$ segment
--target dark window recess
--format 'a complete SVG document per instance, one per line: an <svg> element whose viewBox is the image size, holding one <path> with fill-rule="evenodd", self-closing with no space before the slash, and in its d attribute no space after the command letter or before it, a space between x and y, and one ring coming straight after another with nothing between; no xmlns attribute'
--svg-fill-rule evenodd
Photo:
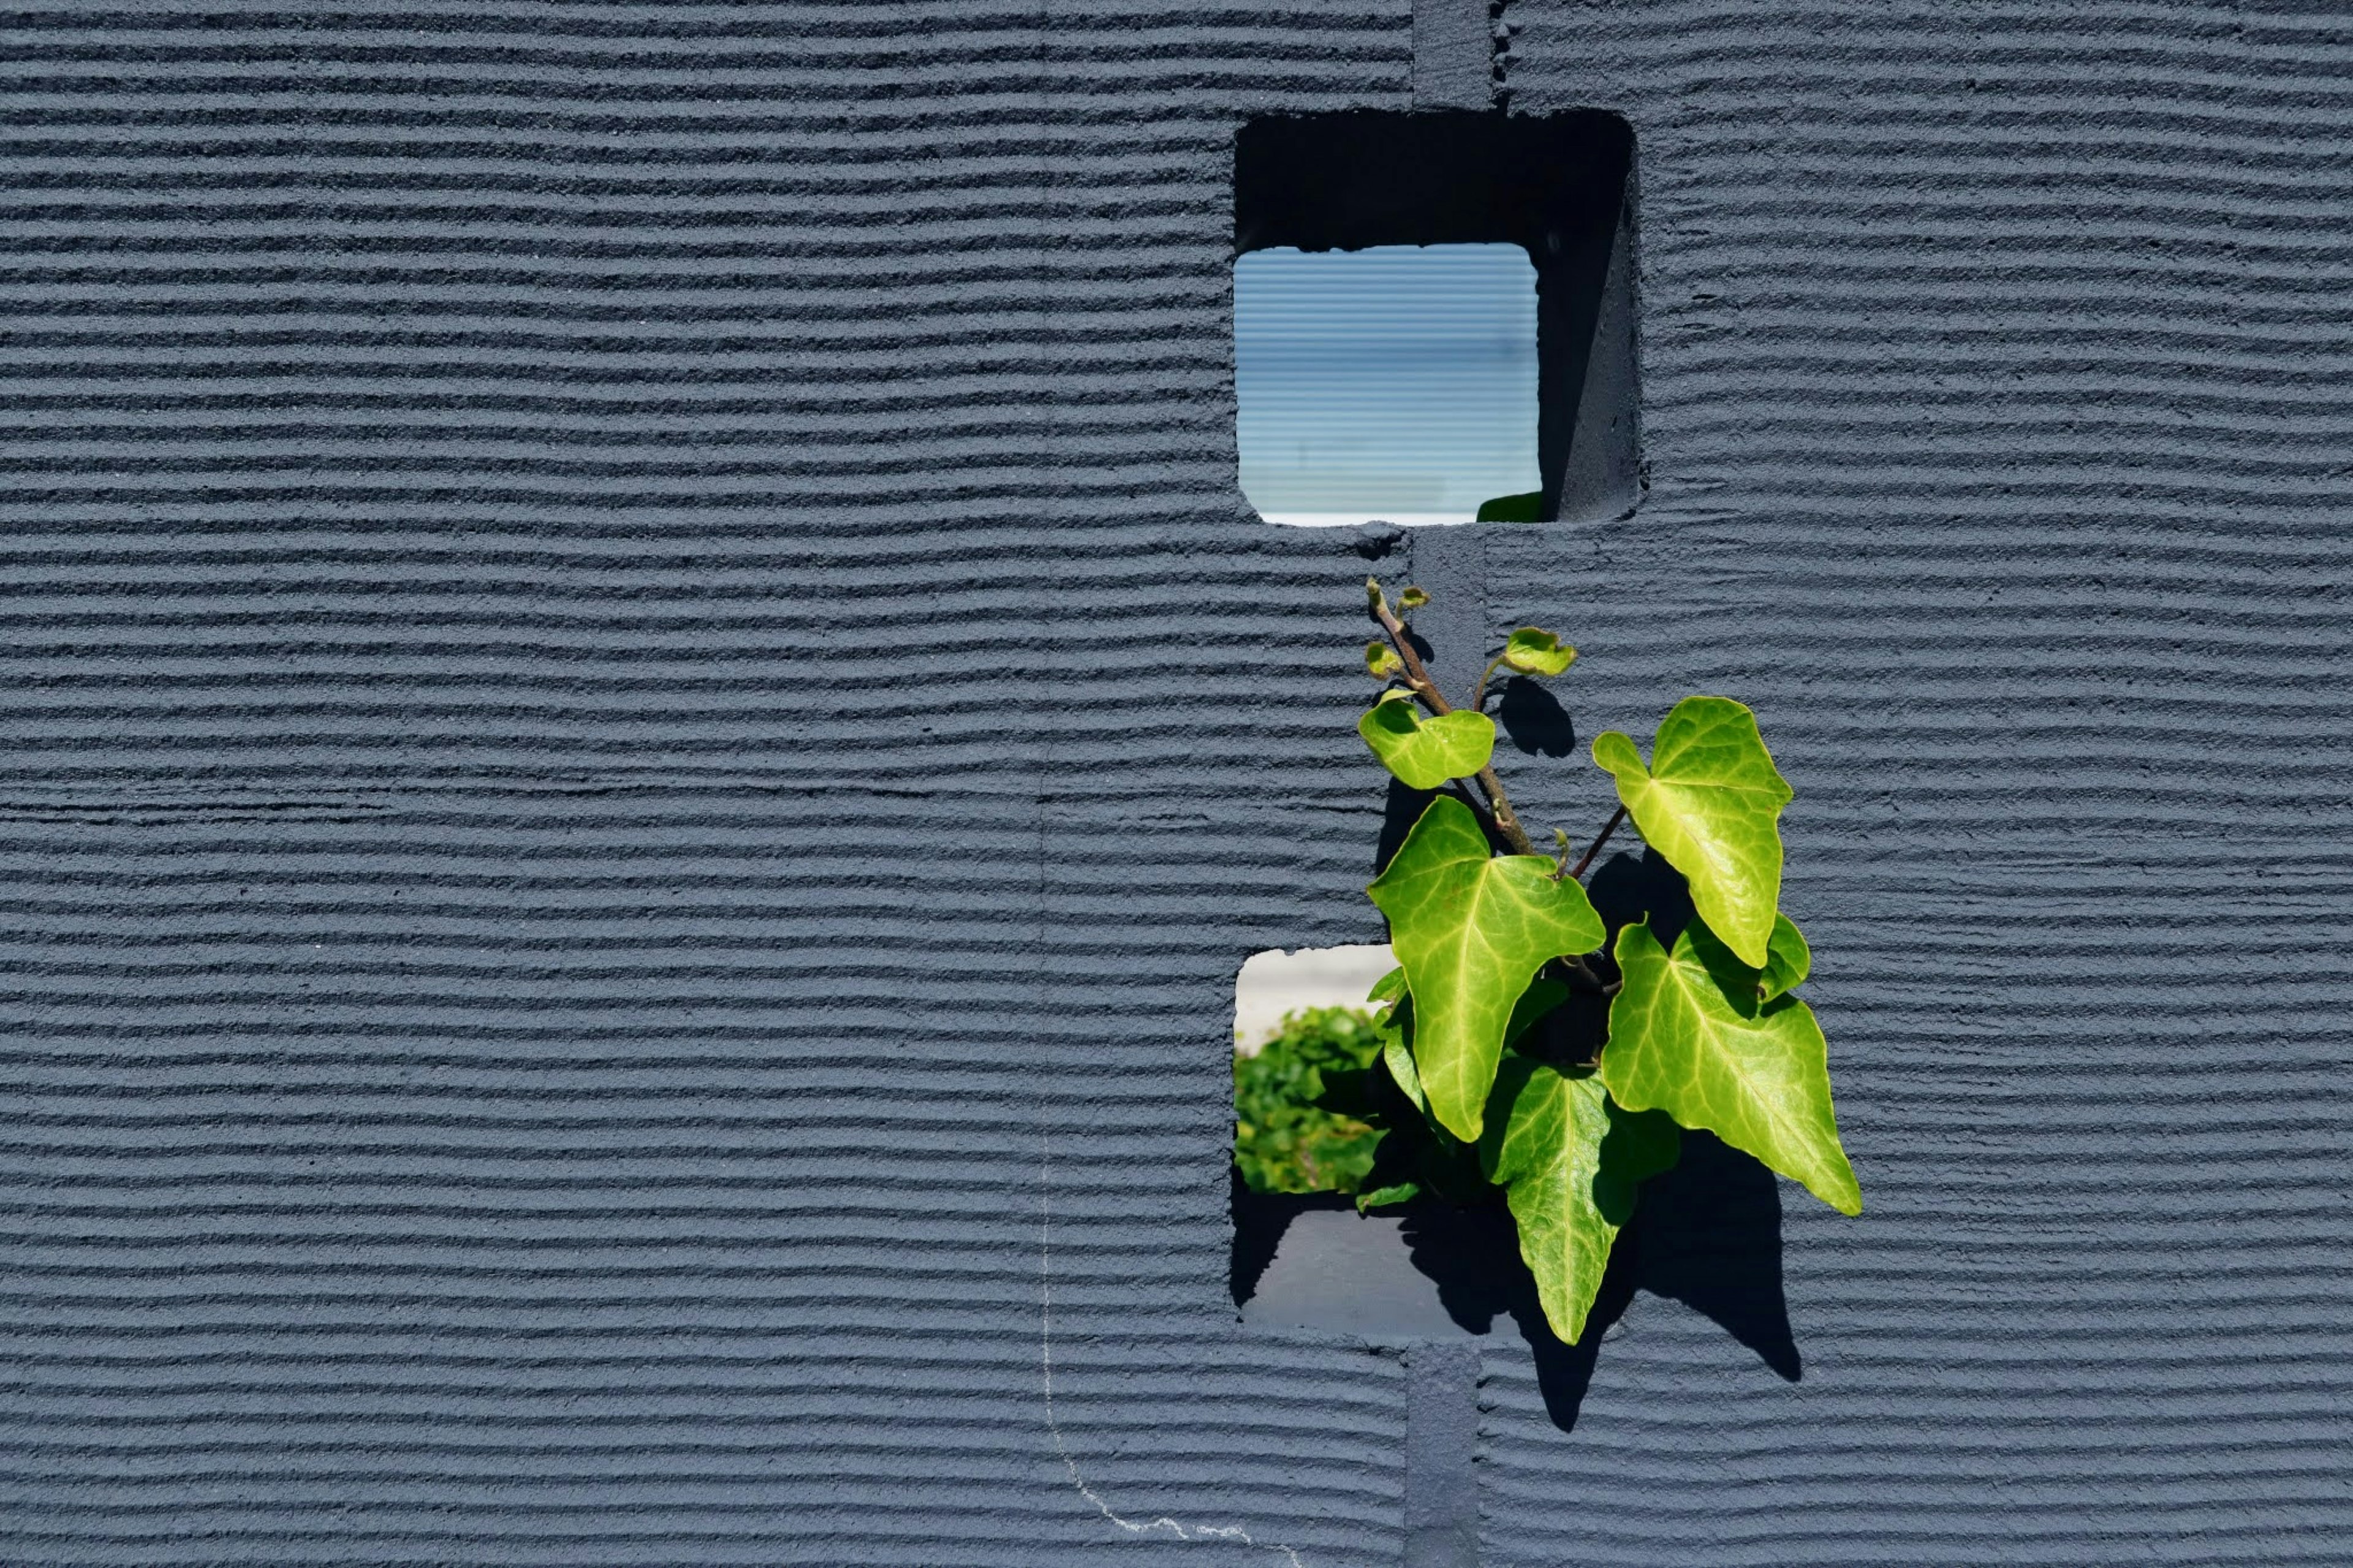
<svg viewBox="0 0 2353 1568"><path fill-rule="evenodd" d="M1236 151L1236 254L1272 247L1354 250L1385 246L1511 243L1526 249L1537 276L1537 453L1542 521L1594 521L1623 515L1636 504L1640 486L1633 299L1631 129L1614 113L1582 110L1540 117L1479 112L1399 113L1364 111L1254 119L1241 127Z"/></svg>

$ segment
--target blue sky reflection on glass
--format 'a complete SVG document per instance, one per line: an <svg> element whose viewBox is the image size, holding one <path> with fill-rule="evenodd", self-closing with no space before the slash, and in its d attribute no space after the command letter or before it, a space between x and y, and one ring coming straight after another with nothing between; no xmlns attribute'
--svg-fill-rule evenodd
<svg viewBox="0 0 2353 1568"><path fill-rule="evenodd" d="M1382 521L1403 524L1470 521L1484 500L1538 489L1535 273L1525 249L1513 244L1468 244L1321 252L1282 248L1247 251L1234 262L1240 484L1250 503L1270 522L1328 526Z"/></svg>

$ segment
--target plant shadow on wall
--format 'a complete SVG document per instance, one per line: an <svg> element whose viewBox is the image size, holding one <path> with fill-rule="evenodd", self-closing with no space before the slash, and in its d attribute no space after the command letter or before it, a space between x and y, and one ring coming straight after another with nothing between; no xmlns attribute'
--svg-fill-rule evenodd
<svg viewBox="0 0 2353 1568"><path fill-rule="evenodd" d="M1358 725L1366 743L1394 775L1373 899L1388 918L1398 966L1372 986L1365 1013L1329 1009L1297 1025L1275 1060L1237 1065L1234 1290L1248 1299L1293 1218L1317 1206L1402 1215L1398 1237L1455 1325L1476 1334L1508 1314L1532 1344L1549 1415L1565 1429L1574 1425L1604 1336L1640 1289L1683 1301L1721 1325L1786 1380L1801 1373L1782 1291L1778 1171L1848 1215L1862 1203L1835 1128L1824 1036L1797 991L1812 963L1802 936L1779 908L1779 813L1791 797L1745 707L1722 697L1686 698L1661 723L1647 763L1626 735L1598 736L1592 757L1615 783L1619 809L1581 855L1556 830L1556 855L1537 854L1494 769L1493 698L1518 749L1532 755L1564 755L1572 734L1566 711L1525 689L1568 668L1575 652L1536 627L1516 631L1460 708L1448 703L1427 673L1426 648L1402 617L1429 600L1409 589L1393 605L1369 582L1369 606L1387 636L1366 647L1367 669L1388 688ZM1297 1160L1266 1131L1296 1124L1335 1158ZM1599 859L1613 833L1630 820L1648 847ZM1490 685L1505 667L1518 675L1502 693Z"/></svg>

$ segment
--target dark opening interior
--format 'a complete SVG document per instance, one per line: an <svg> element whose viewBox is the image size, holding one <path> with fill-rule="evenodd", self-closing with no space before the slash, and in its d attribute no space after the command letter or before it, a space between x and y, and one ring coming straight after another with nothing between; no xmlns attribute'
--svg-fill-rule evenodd
<svg viewBox="0 0 2353 1568"><path fill-rule="evenodd" d="M1397 245L1513 243L1526 248L1538 277L1538 456L1542 521L1595 521L1624 515L1640 497L1634 331L1630 126L1614 113L1581 110L1539 117L1470 111L1419 113L1361 111L1253 119L1239 133L1236 156L1235 253L1284 246L1316 251Z"/></svg>

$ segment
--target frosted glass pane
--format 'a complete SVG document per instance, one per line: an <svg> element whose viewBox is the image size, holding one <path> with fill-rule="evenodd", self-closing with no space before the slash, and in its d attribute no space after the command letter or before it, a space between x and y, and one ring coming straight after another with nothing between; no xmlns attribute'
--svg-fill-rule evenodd
<svg viewBox="0 0 2353 1568"><path fill-rule="evenodd" d="M1404 524L1470 521L1483 501L1537 490L1536 274L1525 249L1511 244L1477 244L1312 252L1280 247L1246 252L1235 261L1237 384L1240 486L1252 506L1270 522L1314 526L1382 521Z"/></svg>

